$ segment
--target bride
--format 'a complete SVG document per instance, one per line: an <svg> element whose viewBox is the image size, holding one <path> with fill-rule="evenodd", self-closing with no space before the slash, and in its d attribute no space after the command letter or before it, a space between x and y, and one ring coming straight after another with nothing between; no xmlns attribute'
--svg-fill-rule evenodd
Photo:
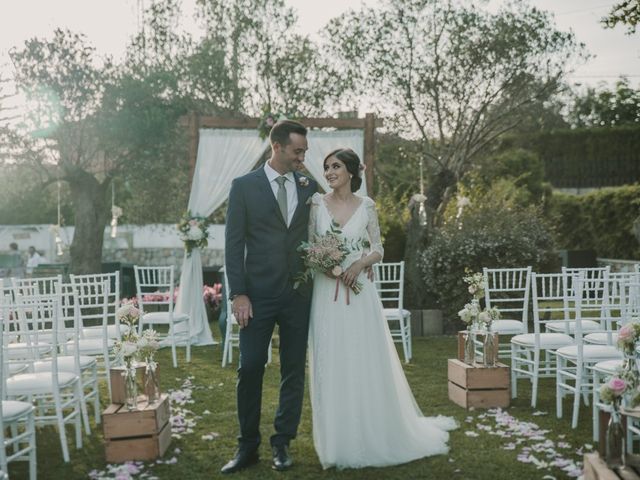
<svg viewBox="0 0 640 480"><path fill-rule="evenodd" d="M326 233L333 224L352 245L362 245L364 240L370 241L368 256L360 246L349 254L342 266L344 270L337 287L335 277L319 274L315 276L310 319L310 388L312 408L314 445L323 468L354 468L395 465L427 456L448 453L448 431L456 427L455 420L447 417L424 417L416 403L406 379L386 322L375 286L363 273L364 269L382 260L383 254L375 204L370 198L355 195L361 184L362 167L358 156L350 149L338 149L324 159L324 174L332 191L324 195L313 194L308 238ZM348 289L358 281L363 289L357 295Z"/></svg>

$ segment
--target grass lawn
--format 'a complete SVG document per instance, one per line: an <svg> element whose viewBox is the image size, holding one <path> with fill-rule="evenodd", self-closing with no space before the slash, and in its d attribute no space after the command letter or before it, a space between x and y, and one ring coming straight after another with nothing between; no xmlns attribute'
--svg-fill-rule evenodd
<svg viewBox="0 0 640 480"><path fill-rule="evenodd" d="M396 467L341 471L321 469L313 448L309 399L306 397L298 438L291 444L295 466L285 474L271 471L268 438L272 432L272 422L276 406L279 377L277 355L265 374L263 402L261 464L231 477L239 479L272 478L317 479L510 479L565 478L567 474L557 467L537 469L533 463L522 463L516 459L521 449L507 450L502 447L510 441L477 428L478 422L489 422L481 417L483 411L467 412L447 400L447 359L456 355L456 341L454 337L414 338L414 358L411 364L405 366L405 371L418 403L426 415L444 414L454 416L462 426L451 434L449 455L427 458ZM221 368L221 346L193 348L193 361L188 365L184 360L184 349L179 349L179 368L172 369L169 349L162 350L159 355L161 385L164 390L180 388L186 378L191 377L193 403L184 407L192 411L195 422L193 432L174 439L163 461L176 457L177 462L166 464L145 464L143 471L160 479L196 480L223 477L218 470L234 453L238 431L235 406L235 366ZM576 449L591 442L591 411L586 406L582 408L579 429L570 429L570 399L565 400L565 419L555 419L555 389L551 379L544 379L541 385L537 410L548 414L534 416L530 405L530 385L520 380L519 395L507 412L520 421L534 422L549 432L544 435L554 442L566 442L565 451L568 458L579 460ZM71 463L63 464L57 432L52 427L40 428L37 435L38 457L38 478L43 479L87 479L91 470L105 471L102 429L94 426L92 436L84 436L84 446L80 451L70 442ZM12 479L29 478L24 464L12 464L9 471ZM103 391L103 408L108 404L106 385ZM67 436L74 438L70 427Z"/></svg>

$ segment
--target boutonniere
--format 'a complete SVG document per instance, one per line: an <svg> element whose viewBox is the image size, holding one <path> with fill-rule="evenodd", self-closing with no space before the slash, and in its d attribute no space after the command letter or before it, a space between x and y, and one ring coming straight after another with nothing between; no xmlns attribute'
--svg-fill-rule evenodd
<svg viewBox="0 0 640 480"><path fill-rule="evenodd" d="M307 187L309 184L309 180L308 178L304 176L300 176L299 178L298 176L298 182L301 187Z"/></svg>

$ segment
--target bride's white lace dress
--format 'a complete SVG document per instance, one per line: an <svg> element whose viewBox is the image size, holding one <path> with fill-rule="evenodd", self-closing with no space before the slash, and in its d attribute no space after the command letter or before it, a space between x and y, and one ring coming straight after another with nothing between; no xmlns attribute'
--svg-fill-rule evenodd
<svg viewBox="0 0 640 480"><path fill-rule="evenodd" d="M386 322L375 286L363 272L359 279L364 289L357 295L351 293L347 306L345 286L340 284L338 298L335 302L336 281L320 274L315 276L310 321L310 389L312 408L314 445L323 468L356 468L368 466L385 466L403 463L427 456L448 453L448 431L456 427L455 421L448 417L424 417L416 403L406 379ZM349 240L368 239L373 250L383 253L374 201L365 197L353 215L341 229L344 236ZM332 217L322 196L316 193L312 198L310 222L310 239L315 234L323 234L330 228ZM342 266L347 267L362 255L362 249L350 254Z"/></svg>

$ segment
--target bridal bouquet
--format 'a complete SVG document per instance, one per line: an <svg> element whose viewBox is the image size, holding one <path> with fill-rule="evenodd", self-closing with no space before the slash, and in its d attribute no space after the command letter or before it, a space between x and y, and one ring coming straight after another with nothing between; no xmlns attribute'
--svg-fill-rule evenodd
<svg viewBox="0 0 640 480"><path fill-rule="evenodd" d="M296 278L295 288L312 278L316 272L326 273L330 273L337 279L336 288L336 297L339 279L343 273L342 264L348 255L353 249L358 247L358 245L349 245L345 238L341 236L341 230L333 227L323 235L317 237L311 242L302 242L298 249L302 254L306 270ZM357 295L362 289L362 285L358 280L350 289ZM366 246L366 242L361 240L362 246Z"/></svg>
<svg viewBox="0 0 640 480"><path fill-rule="evenodd" d="M181 239L184 243L184 247L189 257L194 247L201 248L207 247L208 243L208 234L207 230L210 222L204 217L193 216L189 210L183 217L177 226Z"/></svg>

